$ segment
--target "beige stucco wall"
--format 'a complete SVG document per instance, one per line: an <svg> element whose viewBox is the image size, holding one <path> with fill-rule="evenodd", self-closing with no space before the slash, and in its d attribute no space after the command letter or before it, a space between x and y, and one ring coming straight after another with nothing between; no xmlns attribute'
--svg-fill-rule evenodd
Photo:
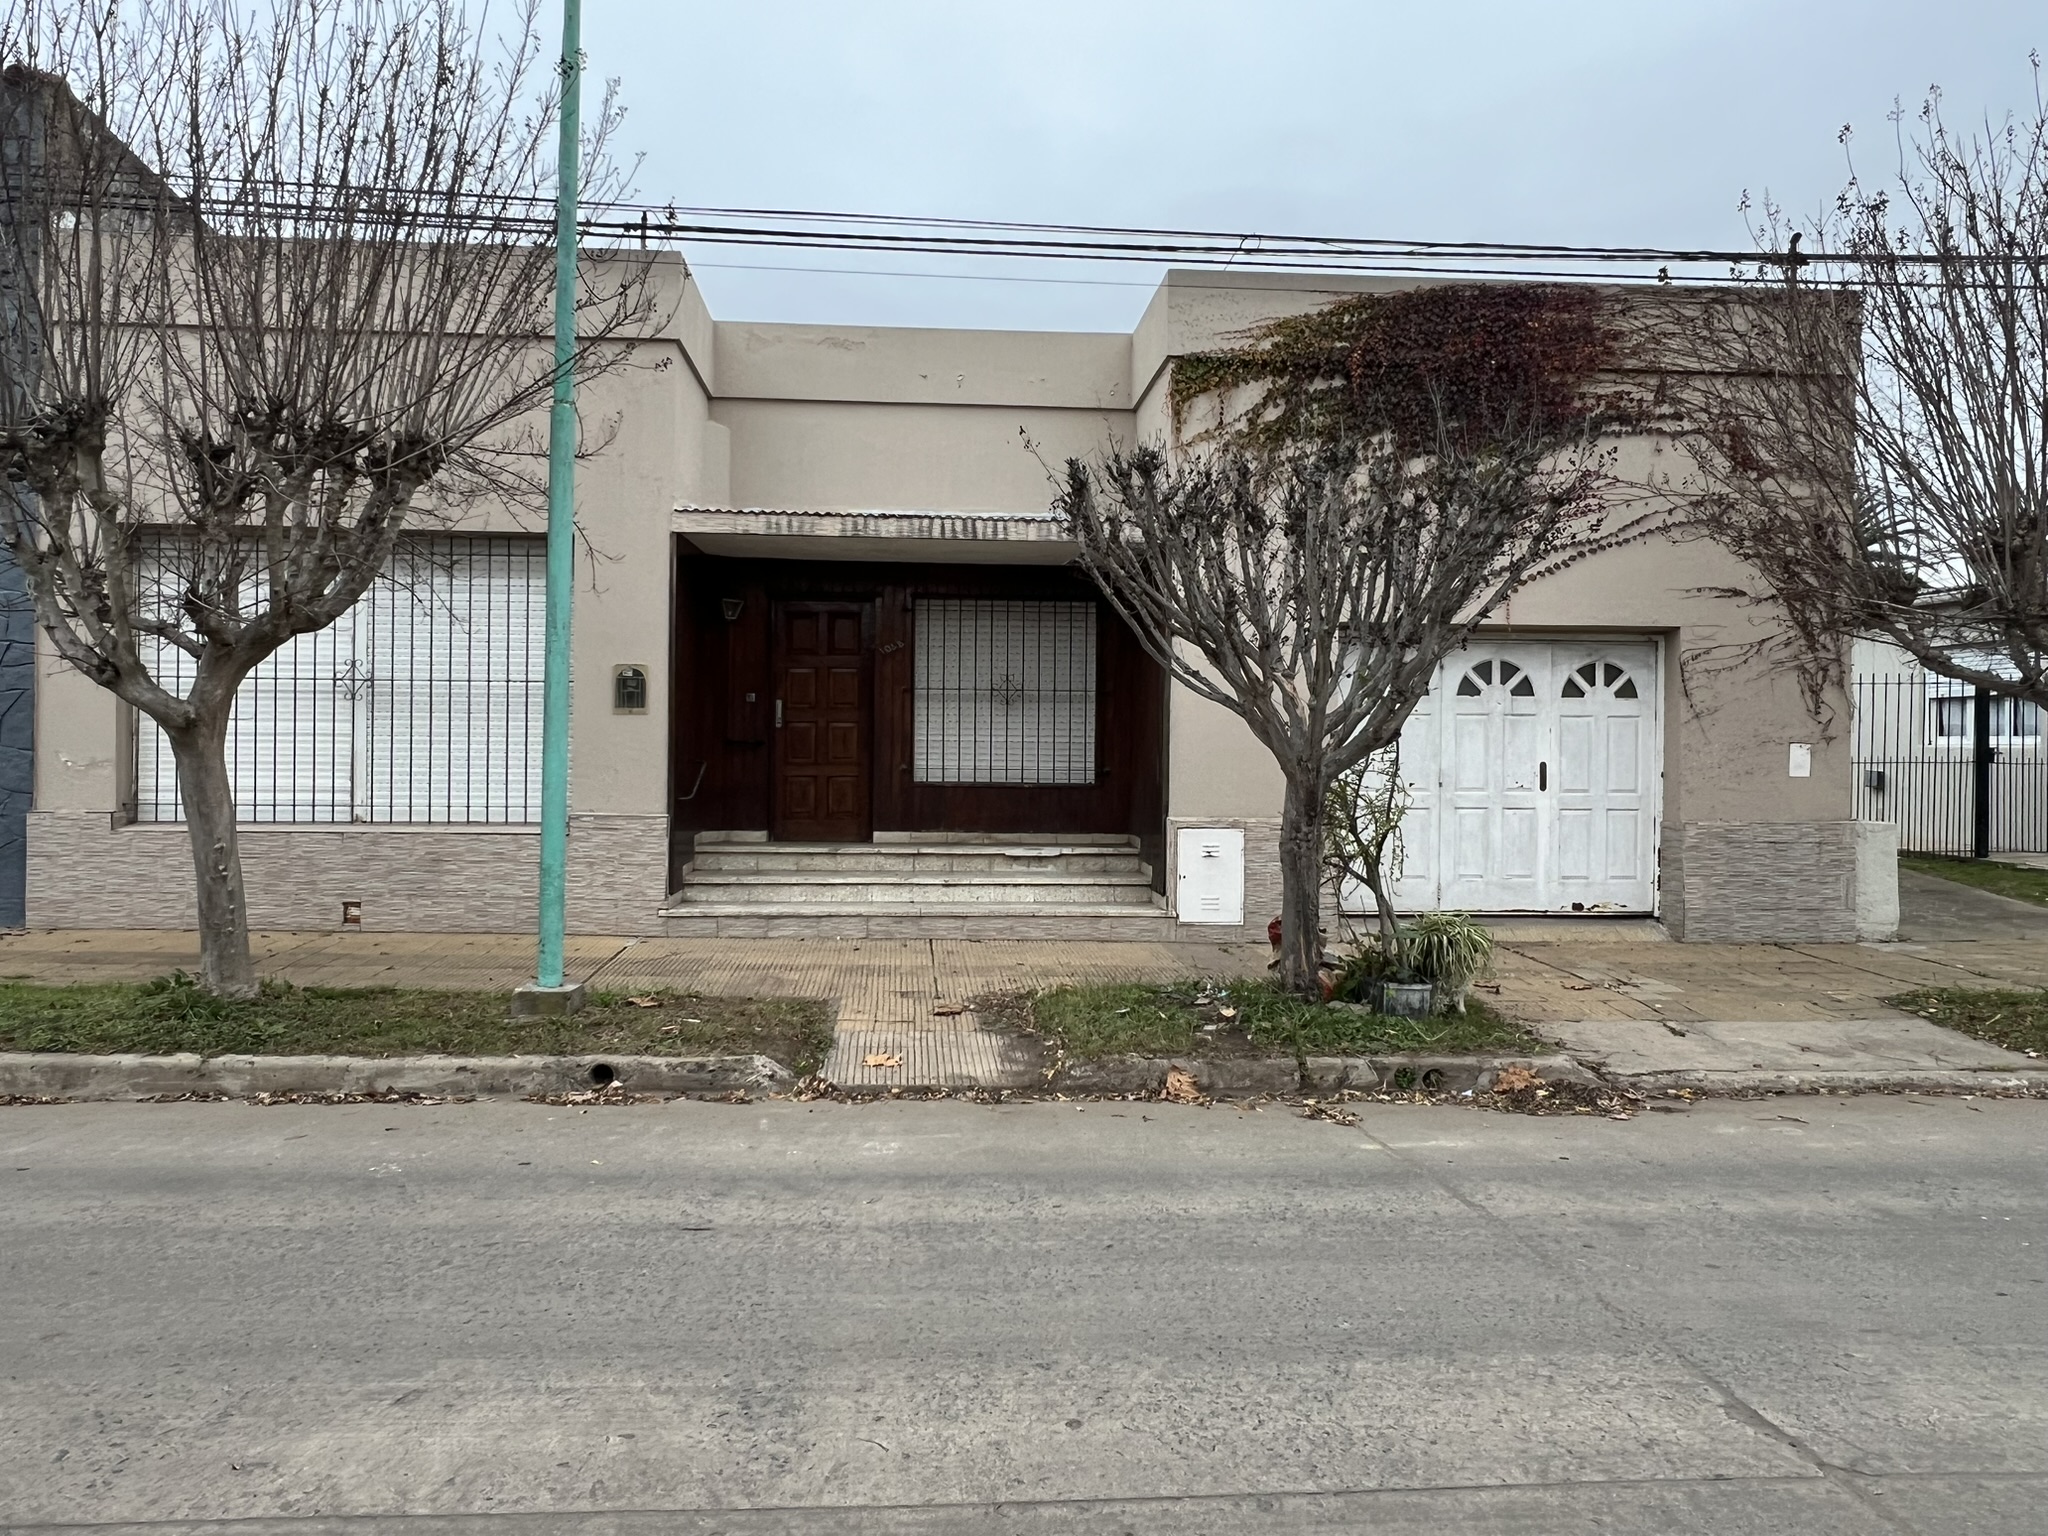
<svg viewBox="0 0 2048 1536"><path fill-rule="evenodd" d="M1052 407L720 399L713 407L714 418L731 431L731 502L742 507L809 510L902 510L999 513L1044 512L1054 494L1047 475L1069 455L1093 453L1112 433L1128 433L1128 414Z"/></svg>
<svg viewBox="0 0 2048 1536"><path fill-rule="evenodd" d="M1131 337L1123 334L995 331L729 323L716 325L717 395L722 398L923 404L947 406L1052 407L1114 412L1131 410Z"/></svg>

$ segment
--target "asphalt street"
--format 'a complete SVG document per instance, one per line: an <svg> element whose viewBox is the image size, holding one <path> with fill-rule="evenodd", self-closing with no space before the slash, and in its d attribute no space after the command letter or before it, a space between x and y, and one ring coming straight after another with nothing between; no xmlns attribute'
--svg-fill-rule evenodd
<svg viewBox="0 0 2048 1536"><path fill-rule="evenodd" d="M585 1110L504 1103L440 1106L73 1105L0 1109L0 1526L299 1536L706 1533L1275 1532L2042 1533L2048 1522L2048 1104L1871 1097L1729 1101L1622 1122L1369 1105L1355 1129L1264 1110L1124 1104L671 1105Z"/></svg>

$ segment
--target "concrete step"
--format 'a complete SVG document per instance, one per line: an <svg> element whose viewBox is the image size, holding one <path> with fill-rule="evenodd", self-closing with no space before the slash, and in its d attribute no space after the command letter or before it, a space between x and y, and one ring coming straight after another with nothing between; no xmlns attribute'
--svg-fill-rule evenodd
<svg viewBox="0 0 2048 1536"><path fill-rule="evenodd" d="M1151 871L1135 850L1107 845L1065 845L1054 843L1022 843L998 846L959 844L840 844L834 845L698 844L691 865L693 876L751 873L790 874L801 871L840 874L865 872L895 876L911 874L986 873L1006 877L1019 873L1114 875L1146 881Z"/></svg>
<svg viewBox="0 0 2048 1536"><path fill-rule="evenodd" d="M1136 848L1137 839L1128 834L1118 833L1029 832L1017 833L959 832L924 831L909 832L880 831L873 834L873 846L889 846L909 844L980 845L1051 844L1123 848ZM849 846L843 844L819 846Z"/></svg>
<svg viewBox="0 0 2048 1536"><path fill-rule="evenodd" d="M1145 874L1089 874L1014 872L804 872L690 873L680 894L685 907L700 903L798 905L952 905L975 908L1008 907L1030 910L1051 906L1088 905L1149 905L1155 898Z"/></svg>
<svg viewBox="0 0 2048 1536"><path fill-rule="evenodd" d="M928 939L935 938L1095 941L1167 941L1173 937L1173 923L1160 906L1119 905L1010 908L934 903L884 903L863 907L828 904L708 903L671 904L660 913L667 937Z"/></svg>

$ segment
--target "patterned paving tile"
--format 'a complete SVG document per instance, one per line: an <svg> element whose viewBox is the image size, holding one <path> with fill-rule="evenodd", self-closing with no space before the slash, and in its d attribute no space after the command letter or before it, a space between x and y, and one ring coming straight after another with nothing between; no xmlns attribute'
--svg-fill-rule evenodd
<svg viewBox="0 0 2048 1536"><path fill-rule="evenodd" d="M1040 1083L1040 1057L1035 1042L978 1029L900 1030L840 1027L822 1073L840 1087L857 1088L969 1087L1022 1088Z"/></svg>

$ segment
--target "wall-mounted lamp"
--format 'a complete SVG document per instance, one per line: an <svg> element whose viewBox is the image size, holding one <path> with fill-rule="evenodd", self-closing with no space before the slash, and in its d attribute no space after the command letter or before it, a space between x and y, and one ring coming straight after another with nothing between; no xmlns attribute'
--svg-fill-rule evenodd
<svg viewBox="0 0 2048 1536"><path fill-rule="evenodd" d="M727 597L722 600L723 615L728 622L736 622L743 611L744 599L736 597Z"/></svg>
<svg viewBox="0 0 2048 1536"><path fill-rule="evenodd" d="M614 712L622 714L645 714L647 710L647 674L644 667L637 665L620 665L614 667Z"/></svg>

